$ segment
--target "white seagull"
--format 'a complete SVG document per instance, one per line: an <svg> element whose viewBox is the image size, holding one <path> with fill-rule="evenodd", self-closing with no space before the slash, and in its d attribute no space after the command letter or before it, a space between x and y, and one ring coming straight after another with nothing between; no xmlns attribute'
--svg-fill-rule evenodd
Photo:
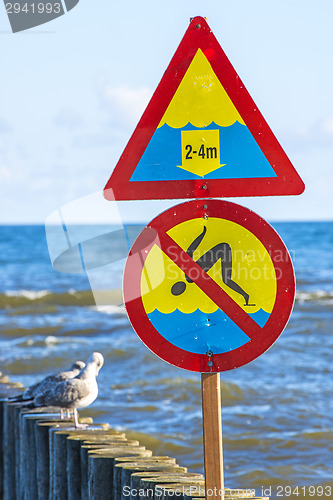
<svg viewBox="0 0 333 500"><path fill-rule="evenodd" d="M79 373L76 377L59 383L50 389L41 394L37 395L34 400L35 406L54 406L69 410L74 409L74 420L76 429L77 428L86 426L78 423L78 419L77 408L83 408L88 406L97 398L98 392L98 387L96 379L100 370L104 363L104 359L101 353L94 352L87 361L86 365Z"/></svg>

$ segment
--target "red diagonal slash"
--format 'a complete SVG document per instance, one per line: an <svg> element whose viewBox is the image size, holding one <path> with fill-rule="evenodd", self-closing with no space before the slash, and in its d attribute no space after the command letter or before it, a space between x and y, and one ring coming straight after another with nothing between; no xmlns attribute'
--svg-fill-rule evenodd
<svg viewBox="0 0 333 500"><path fill-rule="evenodd" d="M160 231L155 242L161 249L186 275L190 276L192 281L240 328L252 339L256 336L261 333L261 327L233 300L206 272L164 231ZM197 276L193 278L193 269L196 269Z"/></svg>

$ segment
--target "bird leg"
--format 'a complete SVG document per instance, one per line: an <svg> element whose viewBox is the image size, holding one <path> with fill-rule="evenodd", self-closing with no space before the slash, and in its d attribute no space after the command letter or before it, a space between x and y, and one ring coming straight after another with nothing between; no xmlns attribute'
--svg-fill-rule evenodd
<svg viewBox="0 0 333 500"><path fill-rule="evenodd" d="M66 408L66 419L71 419L70 409L68 408ZM62 408L60 408L60 414L61 420L64 420L65 418L64 413L64 409Z"/></svg>
<svg viewBox="0 0 333 500"><path fill-rule="evenodd" d="M74 418L75 428L82 428L80 429L87 428L88 426L88 424L80 424L78 421L78 413L76 408L74 408Z"/></svg>

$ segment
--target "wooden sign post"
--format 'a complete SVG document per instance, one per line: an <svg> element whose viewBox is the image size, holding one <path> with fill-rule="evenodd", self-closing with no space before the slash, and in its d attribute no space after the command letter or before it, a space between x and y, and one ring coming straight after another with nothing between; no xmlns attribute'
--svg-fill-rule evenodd
<svg viewBox="0 0 333 500"><path fill-rule="evenodd" d="M206 499L213 498L217 500L224 500L224 485L223 462L222 435L221 407L220 384L220 373L201 373L202 397L203 427L204 451L205 475Z"/></svg>

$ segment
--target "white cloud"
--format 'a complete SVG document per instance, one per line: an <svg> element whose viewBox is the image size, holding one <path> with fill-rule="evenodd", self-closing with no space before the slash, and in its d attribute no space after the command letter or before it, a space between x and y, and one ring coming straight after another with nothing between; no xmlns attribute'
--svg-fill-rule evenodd
<svg viewBox="0 0 333 500"><path fill-rule="evenodd" d="M7 182L11 179L11 175L10 170L6 165L0 164L0 185L1 185Z"/></svg>
<svg viewBox="0 0 333 500"><path fill-rule="evenodd" d="M0 134L6 134L12 132L12 127L9 122L2 119L0 119Z"/></svg>
<svg viewBox="0 0 333 500"><path fill-rule="evenodd" d="M101 96L103 103L107 106L111 113L112 121L115 122L120 123L126 126L134 126L138 122L146 107L152 94L151 88L146 87L132 88L127 85L115 86L105 83L101 87Z"/></svg>
<svg viewBox="0 0 333 500"><path fill-rule="evenodd" d="M61 108L57 113L54 118L54 122L56 126L67 128L72 130L81 126L83 122L82 116L76 110L69 108Z"/></svg>
<svg viewBox="0 0 333 500"><path fill-rule="evenodd" d="M278 138L285 149L287 153L294 155L298 153L305 152L308 154L315 151L326 151L329 159L331 158L331 153L333 145L333 115L326 115L306 125L301 123L297 127L291 128L286 128L279 134Z"/></svg>
<svg viewBox="0 0 333 500"><path fill-rule="evenodd" d="M321 126L321 130L326 134L332 137L333 135L333 116L329 116L322 121Z"/></svg>

